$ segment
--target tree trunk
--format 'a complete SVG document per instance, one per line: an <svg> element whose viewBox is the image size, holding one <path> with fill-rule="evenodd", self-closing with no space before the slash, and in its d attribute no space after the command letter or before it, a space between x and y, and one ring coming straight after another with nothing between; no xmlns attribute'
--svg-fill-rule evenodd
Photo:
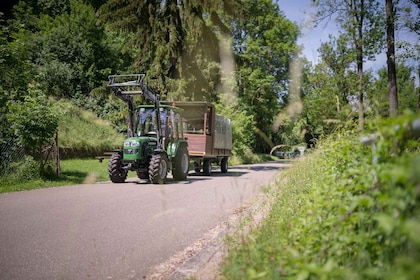
<svg viewBox="0 0 420 280"><path fill-rule="evenodd" d="M420 112L420 86L417 91L418 97L417 111ZM420 65L418 68L418 77L420 81Z"/></svg>
<svg viewBox="0 0 420 280"><path fill-rule="evenodd" d="M359 62L359 60L357 64L358 72L358 106L359 126L359 130L363 130L364 128L364 103L363 84L363 62Z"/></svg>
<svg viewBox="0 0 420 280"><path fill-rule="evenodd" d="M394 28L394 8L392 0L386 0L387 34L387 56L388 78L388 86L390 113L390 117L396 116L398 112L398 105L397 84L396 77L395 54L395 46L394 41L395 43Z"/></svg>
<svg viewBox="0 0 420 280"><path fill-rule="evenodd" d="M357 26L356 50L356 55L358 79L358 104L359 126L359 130L364 130L364 104L363 81L363 28L364 14L365 13L361 12L357 21L359 23ZM360 3L361 7L360 8L361 11L364 11L364 1L362 0Z"/></svg>
<svg viewBox="0 0 420 280"><path fill-rule="evenodd" d="M55 141L55 145L54 150L55 148L54 158L56 171L56 175L57 177L61 177L61 166L60 161L59 148L58 135L58 131L56 132Z"/></svg>

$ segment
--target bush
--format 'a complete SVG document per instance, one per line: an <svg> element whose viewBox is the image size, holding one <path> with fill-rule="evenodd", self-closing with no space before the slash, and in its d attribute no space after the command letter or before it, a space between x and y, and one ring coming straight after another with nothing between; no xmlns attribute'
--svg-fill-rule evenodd
<svg viewBox="0 0 420 280"><path fill-rule="evenodd" d="M39 165L31 156L25 156L23 159L17 162L14 162L9 165L5 176L3 176L0 185L4 185L16 182L28 181L38 179L40 178Z"/></svg>
<svg viewBox="0 0 420 280"><path fill-rule="evenodd" d="M285 184L278 188L275 204L268 219L249 237L243 239L238 246L232 248L224 269L224 276L228 279L363 279L414 279L420 272L418 264L420 260L420 207L420 175L418 171L420 164L419 143L408 140L407 135L409 124L413 119L413 115L394 120L376 123L376 149L360 144L360 135L350 132L343 132L321 143L318 149L303 161L299 162L283 176Z"/></svg>

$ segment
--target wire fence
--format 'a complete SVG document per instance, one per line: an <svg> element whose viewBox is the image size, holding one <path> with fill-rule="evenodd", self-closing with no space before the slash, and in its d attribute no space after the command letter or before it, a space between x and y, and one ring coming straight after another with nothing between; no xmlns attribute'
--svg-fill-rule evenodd
<svg viewBox="0 0 420 280"><path fill-rule="evenodd" d="M12 169L14 163L22 162L21 161L25 159L26 154L25 149L20 145L11 141L8 142L0 143L0 176L4 176L9 174L9 173L13 171Z"/></svg>

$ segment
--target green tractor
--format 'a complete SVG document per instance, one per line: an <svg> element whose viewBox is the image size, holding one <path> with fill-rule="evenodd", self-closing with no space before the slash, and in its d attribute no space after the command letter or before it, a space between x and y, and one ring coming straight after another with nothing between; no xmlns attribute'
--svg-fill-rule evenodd
<svg viewBox="0 0 420 280"><path fill-rule="evenodd" d="M145 179L155 184L161 184L165 182L168 172L172 171L173 179L179 181L185 180L188 174L189 166L188 144L183 135L183 127L181 113L183 109L168 105L161 105L159 99L159 95L152 92L144 81L145 74L132 74L128 75L110 75L108 86L112 88L116 96L124 101L128 104L129 114L127 137L122 150L115 150L110 159L108 167L108 172L110 179L113 183L122 183L126 180L128 171L135 171L140 179ZM142 105L135 107L133 100L133 95L140 94L153 102L153 105Z"/></svg>

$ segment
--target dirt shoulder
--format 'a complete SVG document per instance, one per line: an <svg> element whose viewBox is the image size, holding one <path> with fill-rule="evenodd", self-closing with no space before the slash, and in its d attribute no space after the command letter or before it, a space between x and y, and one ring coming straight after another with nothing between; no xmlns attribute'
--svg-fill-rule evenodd
<svg viewBox="0 0 420 280"><path fill-rule="evenodd" d="M269 213L273 199L273 195L262 191L255 199L235 210L232 213L227 219L217 225L205 234L204 236L182 251L170 258L165 262L151 269L147 276L143 279L158 280L177 280L191 278L205 280L219 279L219 271L228 252L228 245L225 241L229 236L235 239L239 236L245 236L252 229L257 227Z"/></svg>

